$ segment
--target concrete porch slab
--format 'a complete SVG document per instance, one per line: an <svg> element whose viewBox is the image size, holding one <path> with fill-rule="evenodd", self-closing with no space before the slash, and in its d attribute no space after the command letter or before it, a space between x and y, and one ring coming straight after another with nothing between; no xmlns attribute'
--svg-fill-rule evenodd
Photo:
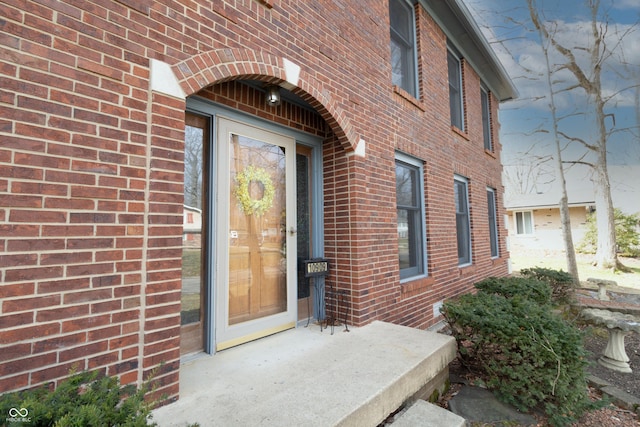
<svg viewBox="0 0 640 427"><path fill-rule="evenodd" d="M351 328L351 332L344 332L337 327L333 336L328 329L321 332L318 326L302 327L271 336L186 363L181 366L180 400L154 411L153 418L160 426L183 426L197 421L202 427L215 426L279 426L290 425L321 426L352 426L375 427L442 372L454 358L456 353L455 340L445 335L376 321L361 328Z"/></svg>

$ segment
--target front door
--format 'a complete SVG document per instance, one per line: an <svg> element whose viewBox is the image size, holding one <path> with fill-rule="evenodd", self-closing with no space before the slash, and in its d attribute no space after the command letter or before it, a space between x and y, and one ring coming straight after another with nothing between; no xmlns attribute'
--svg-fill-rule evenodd
<svg viewBox="0 0 640 427"><path fill-rule="evenodd" d="M218 166L218 211L217 228L219 259L218 270L219 284L216 291L216 349L220 350L287 329L295 326L297 306L296 301L296 205L295 140L291 137L265 130L254 126L218 116L217 120Z"/></svg>

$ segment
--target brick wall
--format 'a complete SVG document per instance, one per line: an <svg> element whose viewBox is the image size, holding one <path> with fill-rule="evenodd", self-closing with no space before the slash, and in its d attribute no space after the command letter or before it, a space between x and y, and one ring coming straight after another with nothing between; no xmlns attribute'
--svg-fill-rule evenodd
<svg viewBox="0 0 640 427"><path fill-rule="evenodd" d="M469 290L473 282L488 275L506 275L507 263L497 121L493 129L495 153L483 151L479 75L464 61L466 133L450 128L445 35L424 9L416 7L420 53L419 57L420 99L415 99L390 84L388 2L348 2L338 9L331 0L311 2L205 1L128 2L106 0L99 2L3 2L0 6L0 217L0 393L60 380L71 369L98 369L121 376L123 383L140 381L162 362L156 374L158 393L178 397L183 177L184 99L151 91L149 61L153 59L169 63L187 96L197 93L246 112L323 136L325 252L332 263L331 283L350 292L352 301L351 323L360 325L378 319L424 328L434 323L433 303ZM428 277L400 284L398 269L394 155L396 149L424 160ZM296 92L318 111L302 118L296 108L266 111L259 99L234 81L248 78L279 83L286 79L283 57L302 67ZM473 265L459 269L457 262L453 186L454 173L469 178L473 247ZM497 188L501 258L489 257L486 186ZM366 157L353 154L360 140L366 141ZM492 99L492 117L497 118L497 101Z"/></svg>

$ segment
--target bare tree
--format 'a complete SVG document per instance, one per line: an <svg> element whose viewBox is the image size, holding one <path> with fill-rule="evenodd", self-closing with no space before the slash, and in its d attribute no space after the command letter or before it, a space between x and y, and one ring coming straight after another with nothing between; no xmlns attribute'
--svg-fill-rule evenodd
<svg viewBox="0 0 640 427"><path fill-rule="evenodd" d="M505 183L505 189L508 193L506 198L512 198L519 195L536 194L542 193L544 189L550 185L555 179L548 163L552 160L551 156L545 155L535 155L531 153L533 146L525 152L519 152L517 158L510 160L504 164L504 168L503 172Z"/></svg>
<svg viewBox="0 0 640 427"><path fill-rule="evenodd" d="M559 55L562 61L556 68L557 71L568 71L576 81L562 90L567 92L579 89L584 91L592 107L597 133L593 141L567 134L558 130L557 133L571 142L578 142L591 153L594 160L588 162L583 159L576 162L590 165L593 169L593 176L596 212L596 221L598 232L598 241L594 264L601 268L623 268L617 257L615 232L614 213L607 164L607 143L612 130L607 130L607 120L615 128L615 116L606 112L607 103L612 99L614 95L604 95L602 84L602 74L606 61L611 59L616 48L619 47L625 33L619 35L613 46L608 46L608 21L599 21L600 7L600 0L584 0L590 12L589 40L584 46L568 48L555 33L549 32L550 26L542 20L535 0L527 0L529 7L531 21L541 36ZM582 51L587 54L588 60L579 62L574 52Z"/></svg>
<svg viewBox="0 0 640 427"><path fill-rule="evenodd" d="M565 250L568 273L573 277L575 285L580 283L574 245L572 236L572 232L568 201L567 187L562 159L562 152L558 124L559 122L552 79L553 71L549 58L550 40L546 35L551 33L541 31L542 26L538 18L538 12L535 7L535 0L527 0L528 7L532 22L538 31L541 41L540 45L545 59L546 71L545 75L548 92L549 106L552 118L552 132L556 150L555 157L555 162L558 179L560 183L561 193L561 197L559 201L561 225Z"/></svg>
<svg viewBox="0 0 640 427"><path fill-rule="evenodd" d="M185 131L185 154L184 204L194 208L202 209L202 177L203 152L202 141L202 130L198 128L190 126L186 126Z"/></svg>

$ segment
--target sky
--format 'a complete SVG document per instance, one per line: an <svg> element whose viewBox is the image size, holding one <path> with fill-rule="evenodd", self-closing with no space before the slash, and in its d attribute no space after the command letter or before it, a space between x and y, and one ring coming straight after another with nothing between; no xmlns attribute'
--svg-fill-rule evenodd
<svg viewBox="0 0 640 427"><path fill-rule="evenodd" d="M548 90L545 75L546 65L538 36L531 23L525 0L464 0L506 69L519 92L519 99L500 104L500 141L503 147L502 158L505 169L536 163L536 159L555 152L555 143L552 137ZM602 0L597 22L607 29L606 44L613 52L603 68L603 94L611 98L606 109L608 129L614 131L608 141L608 161L610 165L640 167L640 134L635 96L640 84L640 0ZM573 51L582 67L589 63L584 48L590 40L591 16L585 0L537 0L538 7L550 28L554 28L557 40ZM560 130L570 136L592 141L597 131L588 101L582 89L558 92L554 99L558 110ZM563 143L563 160L577 160L587 151L580 143L567 144ZM561 70L553 75L555 90L572 86L576 81L569 71ZM555 175L553 162L548 161L540 166L543 174ZM551 58L553 68L562 62L560 56L554 52ZM554 179L539 177L549 187ZM576 175L580 179L586 179L587 171Z"/></svg>

